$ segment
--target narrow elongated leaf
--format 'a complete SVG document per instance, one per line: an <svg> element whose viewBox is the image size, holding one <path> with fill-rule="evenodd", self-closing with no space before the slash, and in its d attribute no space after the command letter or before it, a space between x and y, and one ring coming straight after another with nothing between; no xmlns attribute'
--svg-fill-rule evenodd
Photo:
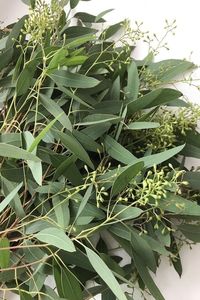
<svg viewBox="0 0 200 300"><path fill-rule="evenodd" d="M112 187L111 193L113 196L121 192L139 172L143 169L144 165L144 163L142 162L140 162L133 165L129 166L119 174L116 178Z"/></svg>
<svg viewBox="0 0 200 300"><path fill-rule="evenodd" d="M95 22L97 22L101 21L102 23L101 19L102 21L102 17L103 17L108 13L112 11L113 11L113 9L110 9L106 10L98 14L95 19Z"/></svg>
<svg viewBox="0 0 200 300"><path fill-rule="evenodd" d="M94 141L95 140L91 138L91 137L87 135L82 132L73 130L73 134L86 150L90 151L95 152L97 153L98 151L102 152L102 145L101 145Z"/></svg>
<svg viewBox="0 0 200 300"><path fill-rule="evenodd" d="M7 49L3 52L0 54L0 71L9 64L12 58L14 50L13 52L13 48L8 48L10 49Z"/></svg>
<svg viewBox="0 0 200 300"><path fill-rule="evenodd" d="M33 177L38 184L38 185L42 185L42 165L40 160L40 162L36 162L28 160L27 161L28 167L29 167L32 173ZM31 132L26 131L28 132L24 132L24 136L25 138L28 151L33 153L34 154L36 154L36 150L35 147L30 151L30 148L32 144L33 144L35 140Z"/></svg>
<svg viewBox="0 0 200 300"><path fill-rule="evenodd" d="M72 126L70 121L68 117L63 110L56 102L49 98L45 95L44 94L40 94L40 99L42 104L48 112L56 118L61 123L63 127L71 131L72 130ZM54 125L51 122L52 126Z"/></svg>
<svg viewBox="0 0 200 300"><path fill-rule="evenodd" d="M40 162L40 159L36 156L34 154L30 153L27 151L23 149L16 147L15 146L3 143L0 143L0 156L5 157L13 158L18 159L28 160L36 162Z"/></svg>
<svg viewBox="0 0 200 300"><path fill-rule="evenodd" d="M98 18L94 15L84 12L79 12L75 14L74 17L86 24L91 23L101 23L106 21L104 19L100 17L101 18Z"/></svg>
<svg viewBox="0 0 200 300"><path fill-rule="evenodd" d="M69 203L68 199L67 201L64 201L63 197L62 197L58 195L54 195L52 198L52 201L56 217L57 221L57 222L61 228L66 229L69 224L70 218Z"/></svg>
<svg viewBox="0 0 200 300"><path fill-rule="evenodd" d="M84 209L91 195L93 187L93 185L90 185L87 190L82 200L81 201L81 202L76 215L75 219L76 221Z"/></svg>
<svg viewBox="0 0 200 300"><path fill-rule="evenodd" d="M159 123L155 122L134 122L127 125L129 126L125 129L132 130L141 130L154 128L158 128L160 125Z"/></svg>
<svg viewBox="0 0 200 300"><path fill-rule="evenodd" d="M55 266L54 269L54 276L59 296L66 299L75 300L83 300L83 297L81 288L79 283L75 276L69 269L65 268L60 268L57 266Z"/></svg>
<svg viewBox="0 0 200 300"><path fill-rule="evenodd" d="M61 230L54 227L49 227L35 234L35 238L42 242L47 243L51 245L64 250L68 252L72 252L76 251L76 250L73 243L70 238L66 235L64 231Z"/></svg>
<svg viewBox="0 0 200 300"><path fill-rule="evenodd" d="M196 243L199 243L200 241L200 226L195 224L183 224L178 226L177 226L179 231L180 230L183 233L185 237L192 241Z"/></svg>
<svg viewBox="0 0 200 300"><path fill-rule="evenodd" d="M186 172L184 175L183 180L187 181L189 184L189 185L192 189L199 190L200 190L200 172L194 172L190 171L192 172Z"/></svg>
<svg viewBox="0 0 200 300"><path fill-rule="evenodd" d="M71 40L74 39L72 42L73 42L77 43L75 41L77 38L77 40L83 38L84 35L89 35L93 34L93 35L98 31L93 28L81 26L68 26L67 28L61 31L62 34L66 33L67 38Z"/></svg>
<svg viewBox="0 0 200 300"><path fill-rule="evenodd" d="M54 71L49 75L56 84L61 86L75 88L83 88L83 89L87 88L91 88L96 86L100 83L99 82L97 79L83 75L76 73L71 73L68 71L61 70L57 70L55 71Z"/></svg>
<svg viewBox="0 0 200 300"><path fill-rule="evenodd" d="M7 268L9 266L10 258L10 253L9 246L10 248L10 243L8 239L9 238L4 237L2 238L0 238L0 268ZM8 248L6 249L3 248Z"/></svg>
<svg viewBox="0 0 200 300"><path fill-rule="evenodd" d="M136 64L132 59L132 61L128 67L128 77L127 86L125 90L127 99L132 101L137 99L139 91L139 77L137 68Z"/></svg>
<svg viewBox="0 0 200 300"><path fill-rule="evenodd" d="M130 152L125 148L108 135L107 135L104 142L105 144L106 149L109 155L118 161L122 162L122 163L131 165L137 162L138 159Z"/></svg>
<svg viewBox="0 0 200 300"><path fill-rule="evenodd" d="M66 48L62 48L58 50L55 53L53 57L49 63L47 69L49 73L49 70L57 69L59 67L63 65L63 62L68 54L68 50L64 49Z"/></svg>
<svg viewBox="0 0 200 300"><path fill-rule="evenodd" d="M124 205L119 204L115 206L114 211L114 215L116 215L116 218L120 220L134 220L132 219L136 218L142 214L143 212L142 210L136 207L131 207Z"/></svg>
<svg viewBox="0 0 200 300"><path fill-rule="evenodd" d="M93 165L89 157L89 156L85 150L82 146L73 135L69 132L64 133L56 131L56 136L62 141L63 145L67 148L73 153L81 160L83 161L87 164L92 168L93 168Z"/></svg>
<svg viewBox="0 0 200 300"><path fill-rule="evenodd" d="M149 273L148 269L145 266L142 259L135 253L134 256L134 261L138 272L143 281L146 285L148 289L152 295L156 300L165 300L163 296L154 282L152 278Z"/></svg>
<svg viewBox="0 0 200 300"><path fill-rule="evenodd" d="M147 70L149 70L151 74L155 76L157 78L155 79L162 82L167 82L167 83L172 79L179 75L183 75L183 73L195 67L196 66L192 63L188 61L184 60L172 59L167 59L169 60L164 60L159 62L153 63L148 66Z"/></svg>
<svg viewBox="0 0 200 300"><path fill-rule="evenodd" d="M120 76L118 76L113 83L110 93L110 95L111 99L115 99L115 101L116 103L116 100L120 100Z"/></svg>
<svg viewBox="0 0 200 300"><path fill-rule="evenodd" d="M169 103L174 100L178 99L182 94L181 92L168 88L159 88L161 89L154 90L141 97L136 100L129 103L127 107L128 109L128 115L130 115L142 109L145 109L160 105L166 104Z"/></svg>
<svg viewBox="0 0 200 300"><path fill-rule="evenodd" d="M86 126L99 124L107 122L114 123L118 123L122 118L118 116L107 114L93 114L84 118L82 122L81 122L76 125L81 125Z"/></svg>
<svg viewBox="0 0 200 300"><path fill-rule="evenodd" d="M100 35L100 39L105 40L109 39L110 38L118 32L122 27L122 23L120 22L118 23L117 23L113 25L112 25L103 31L104 32Z"/></svg>
<svg viewBox="0 0 200 300"><path fill-rule="evenodd" d="M183 146L178 146L168 150L164 151L160 153L155 154L147 156L138 160L142 160L144 163L145 167L151 167L151 166L159 164L173 157L177 154L180 153L185 146L186 145L181 145Z"/></svg>
<svg viewBox="0 0 200 300"><path fill-rule="evenodd" d="M79 103L87 107L92 108L88 103L81 99L81 97L80 97L75 93L72 92L68 89L62 86L58 86L58 89L64 93L68 96L70 97Z"/></svg>
<svg viewBox="0 0 200 300"><path fill-rule="evenodd" d="M36 59L27 63L21 73L17 81L16 90L17 95L19 96L25 94L28 90L31 85L32 81L33 81L33 77L36 70L37 66L39 62L38 59Z"/></svg>
<svg viewBox="0 0 200 300"><path fill-rule="evenodd" d="M23 28L25 20L29 17L26 15L24 16L17 22L16 22L11 31L8 37L6 44L6 48L8 48L13 47L13 46L16 42L17 41L19 36L21 33L21 29Z"/></svg>
<svg viewBox="0 0 200 300"><path fill-rule="evenodd" d="M59 116L50 122L39 134L33 141L28 149L28 152L32 152L38 145L43 138L45 137L48 132L52 127L57 120L60 120L58 119L62 116L61 115Z"/></svg>
<svg viewBox="0 0 200 300"><path fill-rule="evenodd" d="M129 242L129 245L131 242L132 232L133 232L137 235L139 235L139 231L135 229L125 226L123 224L117 223L119 224L115 224L109 227L109 231L115 235ZM169 255L169 253L161 243L151 237L151 236L144 234L143 233L142 238L146 240L152 249L154 251L155 251L160 254L165 255Z"/></svg>
<svg viewBox="0 0 200 300"><path fill-rule="evenodd" d="M14 188L12 192L10 192L10 193L2 202L1 200L0 207L0 213L2 212L13 199L18 192L22 186L24 184L20 183L15 189Z"/></svg>
<svg viewBox="0 0 200 300"><path fill-rule="evenodd" d="M144 238L133 231L131 233L131 244L133 248L134 252L138 253L137 254L143 262L143 264L149 268L155 273L157 268L155 257L153 252L152 249L148 243Z"/></svg>
<svg viewBox="0 0 200 300"><path fill-rule="evenodd" d="M127 300L127 299L115 277L114 276L112 272L107 266L104 262L95 252L90 249L86 247L85 246L86 253L89 260L91 264L95 270L106 284L108 285L110 289L115 295L118 299L123 300Z"/></svg>
<svg viewBox="0 0 200 300"><path fill-rule="evenodd" d="M81 46L81 45L86 43L95 39L95 35L93 34L86 34L84 37L84 35L77 38L72 41L67 43L66 47L68 48L66 49L72 49L76 47Z"/></svg>
<svg viewBox="0 0 200 300"><path fill-rule="evenodd" d="M16 194L13 198L13 199L10 203L10 205L15 213L17 217L22 218L25 216L25 212L23 207L22 202L17 192ZM1 179L3 195L7 197L15 188L16 186L16 184L7 179L2 176Z"/></svg>
<svg viewBox="0 0 200 300"><path fill-rule="evenodd" d="M186 199L180 196L170 193L168 193L166 197L160 202L159 203L159 207L164 210L167 211L171 212L178 215L198 216L200 216L200 206L196 203L192 201Z"/></svg>

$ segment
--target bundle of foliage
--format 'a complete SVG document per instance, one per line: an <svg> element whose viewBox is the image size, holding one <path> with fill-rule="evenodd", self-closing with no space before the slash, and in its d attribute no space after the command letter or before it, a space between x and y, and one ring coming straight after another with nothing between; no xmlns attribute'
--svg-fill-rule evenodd
<svg viewBox="0 0 200 300"><path fill-rule="evenodd" d="M175 78L196 66L185 60L166 60L155 63L152 50L143 61L134 59L134 51L137 40L146 37L138 25L136 30L130 28L128 20L109 26L104 24L106 11L96 16L83 12L73 13L80 0L52 0L50 6L42 0L24 0L30 7L30 13L1 31L0 50L0 198L0 289L4 300L9 290L18 294L21 300L37 299L42 300L80 300L93 299L99 293L103 300L121 300L134 299L134 290L148 291L157 300L164 299L151 276L151 271L155 273L159 264L161 255L168 256L180 276L182 271L179 249L183 242L191 243L200 241L199 172L185 168L185 157L200 158L200 135L196 129L200 108L187 102L179 90L165 86ZM119 253L127 253L129 260L125 265ZM55 284L48 285L46 278L50 275Z"/></svg>

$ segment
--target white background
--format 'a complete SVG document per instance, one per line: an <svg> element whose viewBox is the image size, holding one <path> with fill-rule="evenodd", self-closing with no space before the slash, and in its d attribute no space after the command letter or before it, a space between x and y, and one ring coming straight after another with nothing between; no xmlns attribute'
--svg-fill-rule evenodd
<svg viewBox="0 0 200 300"><path fill-rule="evenodd" d="M168 39L170 51L163 51L160 56L163 58L190 58L198 65L200 65L200 51L199 32L200 24L199 9L200 5L198 0L183 1L173 0L98 0L93 0L90 2L82 2L79 8L88 12L96 14L110 8L115 8L115 11L110 13L106 18L110 23L127 18L134 22L135 20L144 22L144 28L159 35L163 35L164 19L171 21L175 19L177 20L178 27L176 31L176 35ZM156 281L166 300L200 300L200 245L195 245L192 250L185 246L181 251L181 255L183 267L183 274L181 280L173 269L170 266L168 260L164 257L156 275ZM26 12L26 6L21 3L20 0L0 0L0 20L7 24L15 20ZM191 101L200 102L200 93L193 89L186 86L180 86ZM200 72L197 71L196 78L200 78ZM9 300L13 300L18 298L10 296ZM139 51L136 52L140 56L144 54ZM139 296L134 299L140 300ZM152 299L152 296L147 299Z"/></svg>

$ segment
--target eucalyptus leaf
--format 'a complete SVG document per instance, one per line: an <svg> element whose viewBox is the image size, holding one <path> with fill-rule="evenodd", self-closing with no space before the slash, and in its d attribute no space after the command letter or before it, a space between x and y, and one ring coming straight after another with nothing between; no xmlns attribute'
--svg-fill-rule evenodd
<svg viewBox="0 0 200 300"><path fill-rule="evenodd" d="M44 243L46 243L56 247L57 248L62 249L68 252L74 252L75 250L75 248L73 243L69 237L65 234L65 232L60 229L54 228L55 227L51 227L44 229L39 232L36 235L35 233L35 238Z"/></svg>

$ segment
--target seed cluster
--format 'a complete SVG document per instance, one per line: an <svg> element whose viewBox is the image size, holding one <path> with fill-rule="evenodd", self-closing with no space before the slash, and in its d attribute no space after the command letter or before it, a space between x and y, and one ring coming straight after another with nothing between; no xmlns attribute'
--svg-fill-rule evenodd
<svg viewBox="0 0 200 300"><path fill-rule="evenodd" d="M46 35L49 33L49 34L53 34L56 30L63 8L62 9L61 1L57 0L52 0L50 4L46 4L44 0L36 0L35 8L30 10L29 16L27 20L25 21L24 28L22 32L27 35L28 35L29 41L33 42L34 43L41 43Z"/></svg>
<svg viewBox="0 0 200 300"><path fill-rule="evenodd" d="M182 171L170 170L165 168L157 169L155 165L152 169L148 171L145 177L142 181L138 183L135 179L130 186L127 190L127 195L129 199L131 198L139 203L140 207L148 204L152 204L157 207L160 200L166 197L168 191L173 191L174 193L178 193L180 186L179 178L182 176L183 172Z"/></svg>

